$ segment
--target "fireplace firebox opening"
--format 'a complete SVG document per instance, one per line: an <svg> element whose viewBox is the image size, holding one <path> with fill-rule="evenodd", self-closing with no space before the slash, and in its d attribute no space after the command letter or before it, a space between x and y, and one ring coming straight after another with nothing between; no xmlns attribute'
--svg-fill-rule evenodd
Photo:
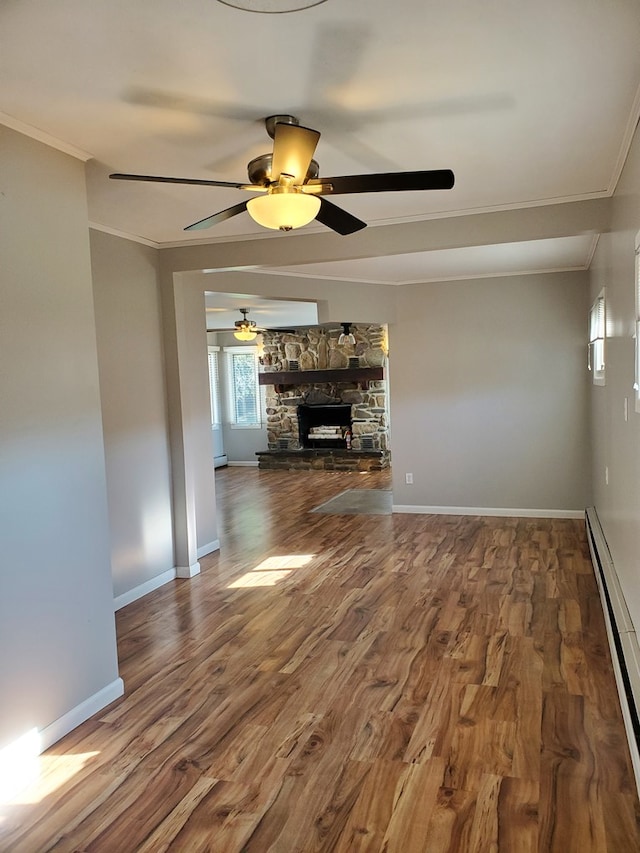
<svg viewBox="0 0 640 853"><path fill-rule="evenodd" d="M297 407L300 445L304 448L344 448L348 446L352 430L351 404L307 405L302 404Z"/></svg>

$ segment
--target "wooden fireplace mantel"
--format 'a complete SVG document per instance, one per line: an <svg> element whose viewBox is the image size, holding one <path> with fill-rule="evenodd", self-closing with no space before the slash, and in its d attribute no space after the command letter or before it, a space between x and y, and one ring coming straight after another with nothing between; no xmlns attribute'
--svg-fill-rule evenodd
<svg viewBox="0 0 640 853"><path fill-rule="evenodd" d="M384 371L382 367L362 367L360 368L349 368L303 371L291 371L265 372L259 373L259 385L295 385L321 383L341 383L366 382L384 379Z"/></svg>

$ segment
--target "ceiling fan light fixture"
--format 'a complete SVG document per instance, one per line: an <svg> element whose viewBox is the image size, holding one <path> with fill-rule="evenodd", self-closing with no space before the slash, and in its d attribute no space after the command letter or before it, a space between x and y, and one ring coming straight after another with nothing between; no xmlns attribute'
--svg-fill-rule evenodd
<svg viewBox="0 0 640 853"><path fill-rule="evenodd" d="M317 196L296 191L271 191L267 194L255 197L248 201L247 208L250 215L256 222L264 227L276 230L287 231L302 227L315 219L320 209L321 201ZM277 186L274 190L282 189Z"/></svg>
<svg viewBox="0 0 640 853"><path fill-rule="evenodd" d="M253 341L257 336L258 332L254 321L247 319L250 308L240 308L239 310L243 317L241 321L236 321L235 325L236 329L233 333L235 338L242 341Z"/></svg>
<svg viewBox="0 0 640 853"><path fill-rule="evenodd" d="M250 341L254 340L257 336L257 332L251 330L247 328L240 328L233 333L235 338L242 341Z"/></svg>

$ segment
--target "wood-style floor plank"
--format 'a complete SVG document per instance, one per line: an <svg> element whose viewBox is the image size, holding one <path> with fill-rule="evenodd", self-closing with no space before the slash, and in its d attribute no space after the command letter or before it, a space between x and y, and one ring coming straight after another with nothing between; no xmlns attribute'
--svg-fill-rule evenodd
<svg viewBox="0 0 640 853"><path fill-rule="evenodd" d="M598 593L581 521L408 515L329 515L309 510L348 488L389 488L389 473L276 472L234 468L215 472L222 551L202 559L200 576L166 585L117 613L119 655L126 696L53 746L41 759L41 777L14 802L0 806L0 852L29 853L91 851L95 853L205 853L570 853L636 853L640 848L640 816Z"/></svg>

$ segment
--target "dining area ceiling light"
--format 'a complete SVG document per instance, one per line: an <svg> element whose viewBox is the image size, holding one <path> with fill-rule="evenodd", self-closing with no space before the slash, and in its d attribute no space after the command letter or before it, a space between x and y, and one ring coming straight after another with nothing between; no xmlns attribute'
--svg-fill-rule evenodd
<svg viewBox="0 0 640 853"><path fill-rule="evenodd" d="M233 333L235 338L241 341L250 341L254 340L257 336L257 332L253 331L249 329L239 329Z"/></svg>
<svg viewBox="0 0 640 853"><path fill-rule="evenodd" d="M340 335L338 339L338 345L355 345L356 341L355 337L351 331L351 323L342 323L343 331Z"/></svg>

